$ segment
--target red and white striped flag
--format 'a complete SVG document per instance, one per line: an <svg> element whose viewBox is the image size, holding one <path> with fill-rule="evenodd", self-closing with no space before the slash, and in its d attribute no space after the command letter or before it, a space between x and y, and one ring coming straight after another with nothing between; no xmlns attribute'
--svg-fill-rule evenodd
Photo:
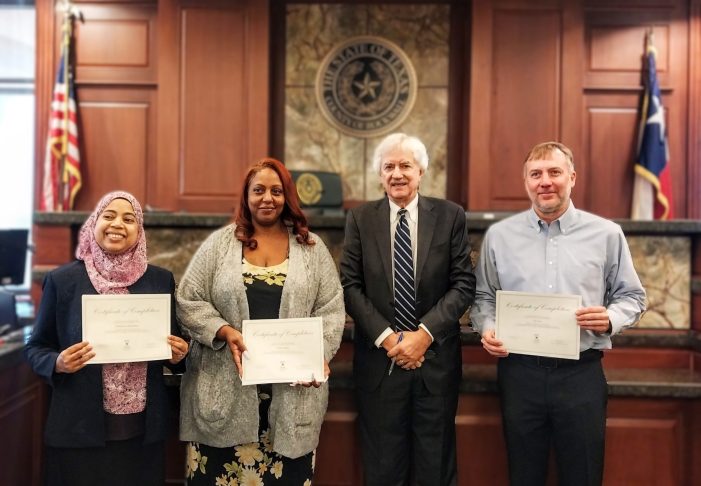
<svg viewBox="0 0 701 486"><path fill-rule="evenodd" d="M48 135L44 167L43 188L40 209L44 211L58 211L71 210L77 193L81 187L82 183L78 137L77 114L77 106L72 72L70 64L71 17L66 15L63 28L63 38L60 63L57 74L51 106Z"/></svg>

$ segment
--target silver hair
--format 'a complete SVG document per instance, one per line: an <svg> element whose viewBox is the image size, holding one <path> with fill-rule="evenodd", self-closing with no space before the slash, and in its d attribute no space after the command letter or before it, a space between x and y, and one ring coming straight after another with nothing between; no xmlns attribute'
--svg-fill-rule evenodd
<svg viewBox="0 0 701 486"><path fill-rule="evenodd" d="M429 159L425 145L416 137L410 136L403 133L394 133L387 136L379 143L374 152L373 159L373 169L377 174L381 174L381 165L383 156L390 151L397 149L403 149L411 152L414 159L425 172L428 169Z"/></svg>

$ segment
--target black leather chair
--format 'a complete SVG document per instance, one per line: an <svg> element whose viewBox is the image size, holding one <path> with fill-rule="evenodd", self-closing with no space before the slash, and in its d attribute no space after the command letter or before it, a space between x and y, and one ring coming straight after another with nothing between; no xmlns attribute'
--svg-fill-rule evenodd
<svg viewBox="0 0 701 486"><path fill-rule="evenodd" d="M4 328L6 332L15 329L17 326L17 318L15 302L15 295L0 288L0 331ZM5 326L9 324L9 328Z"/></svg>
<svg viewBox="0 0 701 486"><path fill-rule="evenodd" d="M22 285L24 282L28 243L28 229L0 229L0 285Z"/></svg>

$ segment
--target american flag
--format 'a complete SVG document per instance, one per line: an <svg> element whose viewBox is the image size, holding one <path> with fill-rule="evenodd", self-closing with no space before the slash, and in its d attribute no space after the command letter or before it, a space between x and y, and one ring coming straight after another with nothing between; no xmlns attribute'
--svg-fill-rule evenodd
<svg viewBox="0 0 701 486"><path fill-rule="evenodd" d="M71 17L67 15L64 20L62 50L52 100L44 168L43 187L40 209L44 211L63 211L72 209L76 195L82 184L82 178L80 170L80 158L78 138L77 115L77 107L72 72L70 64Z"/></svg>
<svg viewBox="0 0 701 486"><path fill-rule="evenodd" d="M635 179L631 219L646 220L658 219L663 220L674 218L672 199L670 170L669 163L670 159L665 122L665 114L661 99L659 83L656 71L656 50L653 45L652 32L647 33L645 88L642 106L639 134L639 145L635 170Z"/></svg>

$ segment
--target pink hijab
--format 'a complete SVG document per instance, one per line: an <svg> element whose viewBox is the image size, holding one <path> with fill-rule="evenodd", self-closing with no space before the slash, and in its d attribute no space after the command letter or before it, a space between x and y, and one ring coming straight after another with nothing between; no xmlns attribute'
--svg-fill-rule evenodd
<svg viewBox="0 0 701 486"><path fill-rule="evenodd" d="M76 258L84 261L90 281L99 294L123 294L128 293L127 287L136 282L145 272L147 268L147 252L142 209L139 203L133 195L122 191L115 191L107 194L99 201L95 209L80 229L78 246L76 250ZM125 199L130 203L134 211L139 226L136 244L126 251L116 255L105 252L99 245L94 236L94 232L97 221L102 212L115 199Z"/></svg>
<svg viewBox="0 0 701 486"><path fill-rule="evenodd" d="M115 191L105 195L99 202L80 230L76 258L84 261L89 279L99 294L129 294L127 287L136 282L145 272L147 268L146 244L142 209L136 198L127 192ZM113 414L128 414L141 412L145 409L147 362L107 364L102 366L103 384L103 407L106 412ZM97 242L94 236L95 226L100 215L113 200L118 198L125 199L131 204L139 226L138 230L137 241L132 247L120 254L111 254L104 251Z"/></svg>

